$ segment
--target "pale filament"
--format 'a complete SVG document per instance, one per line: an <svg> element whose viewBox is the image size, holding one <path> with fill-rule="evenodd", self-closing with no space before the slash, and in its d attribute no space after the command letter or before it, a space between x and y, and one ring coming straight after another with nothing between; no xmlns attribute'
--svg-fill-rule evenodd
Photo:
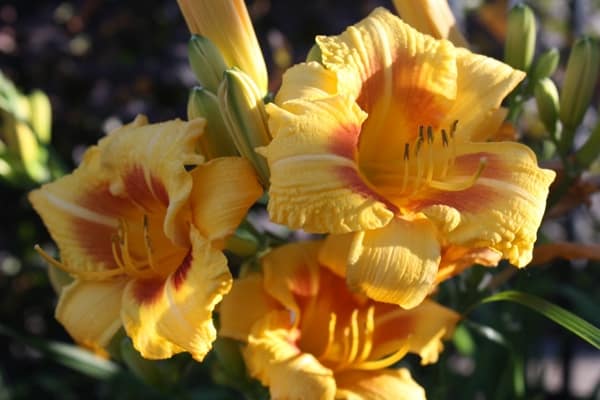
<svg viewBox="0 0 600 400"><path fill-rule="evenodd" d="M427 188L448 191L461 191L469 188L474 185L485 169L488 160L481 157L477 170L470 176L462 180L455 179L451 181L447 179L449 170L454 167L456 159L456 144L454 139L458 121L454 121L450 128L449 133L444 129L439 132L435 132L432 126L420 126L418 134L413 143L405 143L402 161L398 160L375 162L371 162L361 165L367 171L386 182L383 186L389 187L388 193L400 196L409 196L420 190ZM403 170L400 175L398 167Z"/></svg>
<svg viewBox="0 0 600 400"><path fill-rule="evenodd" d="M138 260L133 257L129 248L129 231L127 223L124 219L119 219L119 226L117 231L117 235L112 238L112 250L115 261L119 267L125 274L139 278L148 278L156 275L156 267L153 261L152 253L152 249L148 227L147 216L144 214L143 229L144 245L146 253L146 260Z"/></svg>
<svg viewBox="0 0 600 400"><path fill-rule="evenodd" d="M333 365L329 363L334 370L338 371L348 369L373 370L388 367L403 358L409 350L409 337L404 341L396 351L382 358L373 360L369 360L373 347L373 335L376 328L375 323L375 307L372 305L367 308L357 308L352 311L349 320L345 326L340 326L337 313L331 312L328 324L328 338L326 348L318 358L328 364L326 360L333 361ZM334 351L336 344L340 347L338 352Z"/></svg>

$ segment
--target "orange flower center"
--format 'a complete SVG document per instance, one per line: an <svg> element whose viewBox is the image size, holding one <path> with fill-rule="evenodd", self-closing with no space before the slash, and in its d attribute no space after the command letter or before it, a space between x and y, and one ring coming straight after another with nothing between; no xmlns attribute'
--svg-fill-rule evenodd
<svg viewBox="0 0 600 400"><path fill-rule="evenodd" d="M301 318L299 322L300 334L297 344L301 351L313 354L325 366L335 371L350 369L372 370L384 368L395 363L405 356L409 349L409 340L408 336L394 342L391 348L385 334L377 331L387 322L385 317L397 311L398 307L373 301L352 293L347 289L345 281L323 267L320 274L319 290L317 294L306 297L297 295ZM385 355L377 348L381 345L386 345ZM401 333L395 337L402 337Z"/></svg>

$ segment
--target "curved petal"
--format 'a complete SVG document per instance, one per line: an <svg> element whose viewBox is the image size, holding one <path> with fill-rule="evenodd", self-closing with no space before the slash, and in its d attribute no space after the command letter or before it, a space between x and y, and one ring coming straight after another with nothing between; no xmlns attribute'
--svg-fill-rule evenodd
<svg viewBox="0 0 600 400"><path fill-rule="evenodd" d="M482 158L486 158L486 165L480 176L473 185L467 189L459 191L431 191L413 203L414 209L421 211L437 224L445 239L445 244L463 246L473 248L490 248L499 252L513 264L521 268L531 260L533 245L536 239L536 234L544 212L548 188L556 173L538 167L535 155L530 149L521 144L509 142L498 143L467 143L457 146L456 166L449 179L460 180L470 179L479 167Z"/></svg>
<svg viewBox="0 0 600 400"><path fill-rule="evenodd" d="M468 47L468 44L458 28L453 14L450 8L447 0L394 0L393 3L396 9L403 20L420 31L439 39L449 39L457 46Z"/></svg>
<svg viewBox="0 0 600 400"><path fill-rule="evenodd" d="M378 8L367 17L338 36L318 36L317 41L322 53L323 64L338 75L338 92L353 99L370 116L362 128L360 144L361 159L372 160L397 158L404 148L404 144L417 136L419 126L426 123L437 128L456 95L456 81L457 75L455 49L450 42L443 40L439 41L417 31L383 8Z"/></svg>
<svg viewBox="0 0 600 400"><path fill-rule="evenodd" d="M488 248L473 248L458 246L450 246L443 249L443 253L438 272L436 276L436 283L440 283L450 278L459 274L466 269L476 264L487 266L496 266L502 258L502 254L494 249Z"/></svg>
<svg viewBox="0 0 600 400"><path fill-rule="evenodd" d="M123 278L101 282L75 280L61 291L55 314L56 319L62 324L75 341L84 346L94 350L98 350L106 347L114 335L122 325L120 315L122 293L127 281Z"/></svg>
<svg viewBox="0 0 600 400"><path fill-rule="evenodd" d="M320 242L313 242L309 241L289 244L276 248L263 257L262 264L264 275L264 290L289 310L298 315L300 311L299 302L316 297L320 284L320 267L317 261L317 256Z"/></svg>
<svg viewBox="0 0 600 400"><path fill-rule="evenodd" d="M404 308L411 308L417 306L429 292L434 281L440 260L440 247L434 226L427 220L420 220L408 221L400 219L394 219L389 225L382 229L361 232L356 235L349 258L349 265L347 271L347 280L350 288L361 292L374 300L389 303L397 304Z"/></svg>
<svg viewBox="0 0 600 400"><path fill-rule="evenodd" d="M346 277L347 273L348 258L351 250L354 234L348 233L350 234L332 235L328 235L326 239L324 240L319 252L318 259L320 264L326 267L340 277Z"/></svg>
<svg viewBox="0 0 600 400"><path fill-rule="evenodd" d="M482 123L488 116L488 112L499 108L502 101L525 77L525 73L514 69L508 65L492 58L481 55L475 54L464 48L457 48L456 53L456 62L458 71L457 90L457 95L452 107L447 113L447 117L442 126L450 126L454 120L459 120L456 139L462 141L475 140L475 138L486 134L478 131ZM487 137L491 137L495 133L487 131Z"/></svg>
<svg viewBox="0 0 600 400"><path fill-rule="evenodd" d="M247 160L236 157L217 158L207 163L197 166L191 173L193 180L193 186L191 197L192 219L194 226L198 228L203 235L210 240L221 239L234 232L252 205L262 194L262 189L257 180L256 174Z"/></svg>
<svg viewBox="0 0 600 400"><path fill-rule="evenodd" d="M404 310L400 308L380 306L376 309L373 352L371 357L375 359L386 355L398 348L398 341L408 341L410 352L417 354L421 357L421 365L435 363L443 348L442 340L451 337L455 327L460 318L459 314L427 298L418 306L410 310Z"/></svg>
<svg viewBox="0 0 600 400"><path fill-rule="evenodd" d="M174 120L161 123L148 125L146 118L140 116L131 124L121 127L100 141L101 159L102 167L106 169L111 177L110 193L120 197L126 197L145 212L150 214L166 210L163 227L168 238L175 243L181 245L188 245L189 241L188 229L184 219L185 206L192 188L192 179L184 167L202 162L202 157L195 153L196 142L203 130L205 121L201 119L196 119L189 122Z"/></svg>
<svg viewBox="0 0 600 400"><path fill-rule="evenodd" d="M310 101L298 100L288 101L281 107L270 104L267 110L270 116L269 123L274 138L268 146L258 150L267 158L271 173L270 200L268 206L271 219L295 229L302 228L311 232L325 232L344 233L368 228L373 229L384 225L394 216L385 201L368 186L358 171L355 161L359 133L364 115L355 103L339 96Z"/></svg>
<svg viewBox="0 0 600 400"><path fill-rule="evenodd" d="M337 373L335 375L337 386L336 398L340 399L363 400L389 399L406 400L425 400L426 398L424 389L412 379L409 371L404 368L399 369L387 369L372 371L355 371L351 370Z"/></svg>
<svg viewBox="0 0 600 400"><path fill-rule="evenodd" d="M282 85L275 98L275 103L280 105L285 103L286 101L301 98L305 100L319 99L329 97L333 95L337 92L337 77L334 72L324 68L322 65L316 62L309 62L295 65L286 70L282 78L286 85Z"/></svg>
<svg viewBox="0 0 600 400"><path fill-rule="evenodd" d="M318 399L333 399L335 394L335 382L332 371L321 365L313 355L301 352L294 344L297 334L292 327L288 312L271 312L253 326L248 345L243 352L250 375L259 379L262 383L270 388L271 398Z"/></svg>
<svg viewBox="0 0 600 400"><path fill-rule="evenodd" d="M110 193L108 178L100 167L98 147L93 147L86 151L82 164L71 173L30 193L29 200L42 219L59 248L63 267L72 273L80 273L91 272L97 275L118 273L118 267L113 258L112 241L119 225L119 219L127 218L136 212L135 207L127 200L116 197Z"/></svg>
<svg viewBox="0 0 600 400"><path fill-rule="evenodd" d="M219 307L219 336L227 337L246 342L251 331L252 326L263 316L280 307L274 300L267 295L263 288L263 276L260 274L253 274L246 277L234 280L231 291L224 298Z"/></svg>
<svg viewBox="0 0 600 400"><path fill-rule="evenodd" d="M224 255L211 247L209 242L205 239L192 227L190 236L192 250L175 272L170 275L166 281L156 280L133 280L126 286L123 298L122 319L127 334L131 337L134 346L145 358L154 359L168 358L177 353L184 351L189 351L194 359L201 361L210 349L216 336L216 331L212 321L212 312L215 306L230 289L232 278L227 266L227 261Z"/></svg>

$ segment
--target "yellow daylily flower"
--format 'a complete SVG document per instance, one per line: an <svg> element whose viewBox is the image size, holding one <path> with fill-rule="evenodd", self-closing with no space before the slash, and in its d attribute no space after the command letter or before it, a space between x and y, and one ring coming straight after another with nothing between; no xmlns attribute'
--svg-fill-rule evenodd
<svg viewBox="0 0 600 400"><path fill-rule="evenodd" d="M346 278L350 286L376 300L398 304L406 308L414 307L422 301L435 283L443 252L452 247L471 249L478 253L487 248L521 268L529 262L554 172L539 168L534 154L527 146L512 142L488 142L502 124L506 111L500 108L501 100L524 78L524 73L495 60L420 33L384 9L378 8L368 17L338 36L316 38L321 50L323 65L311 61L288 69L274 104L268 104L270 130L274 137L271 143L260 150L268 161L271 173L269 212L273 221L314 233L353 234Z"/></svg>
<svg viewBox="0 0 600 400"><path fill-rule="evenodd" d="M462 47L468 47L468 44L457 26L455 18L450 8L447 0L393 0L394 6L404 21L421 32L432 36L438 39L449 39L454 45Z"/></svg>
<svg viewBox="0 0 600 400"><path fill-rule="evenodd" d="M219 158L205 164L194 150L205 121L200 118L189 122L177 120L148 125L146 118L140 116L132 123L114 131L86 152L82 163L73 173L30 193L29 199L43 220L60 251L61 263L42 253L47 261L72 275L75 281L62 289L55 316L78 343L96 349L105 347L122 325L138 351L146 358L155 359L167 358L176 353L187 351L197 360L202 360L217 335L212 320L212 310L231 287L232 278L221 249L224 238L234 231L248 209L262 192L251 166L241 158Z"/></svg>
<svg viewBox="0 0 600 400"><path fill-rule="evenodd" d="M249 75L263 95L267 95L268 85L267 69L244 0L177 0L185 20L191 33L203 35L215 44L220 51L225 61L229 67L236 67Z"/></svg>
<svg viewBox="0 0 600 400"><path fill-rule="evenodd" d="M403 310L399 306L375 301L350 291L343 277L332 271L336 264L343 263L344 252L321 242L303 242L282 246L268 253L262 260L263 273L252 273L234 282L231 293L224 300L220 308L220 335L245 342L243 353L249 373L270 388L272 398L322 399L353 398L425 399L424 390L412 379L408 370L388 368L410 352L420 354L422 365L436 362L443 347L442 338L450 336L460 315L430 300L411 310Z"/></svg>

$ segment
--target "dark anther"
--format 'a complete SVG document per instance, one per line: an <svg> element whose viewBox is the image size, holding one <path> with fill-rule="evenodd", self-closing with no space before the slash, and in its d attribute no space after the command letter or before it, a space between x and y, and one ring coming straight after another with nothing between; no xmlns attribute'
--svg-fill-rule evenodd
<svg viewBox="0 0 600 400"><path fill-rule="evenodd" d="M442 143L444 147L447 147L449 143L448 140L447 134L444 128L441 130L442 134Z"/></svg>
<svg viewBox="0 0 600 400"><path fill-rule="evenodd" d="M409 143L405 143L404 154L404 160L409 160L409 150L410 152L409 147Z"/></svg>
<svg viewBox="0 0 600 400"><path fill-rule="evenodd" d="M427 131L427 140L429 144L432 144L434 140L433 129L431 126L428 126Z"/></svg>

